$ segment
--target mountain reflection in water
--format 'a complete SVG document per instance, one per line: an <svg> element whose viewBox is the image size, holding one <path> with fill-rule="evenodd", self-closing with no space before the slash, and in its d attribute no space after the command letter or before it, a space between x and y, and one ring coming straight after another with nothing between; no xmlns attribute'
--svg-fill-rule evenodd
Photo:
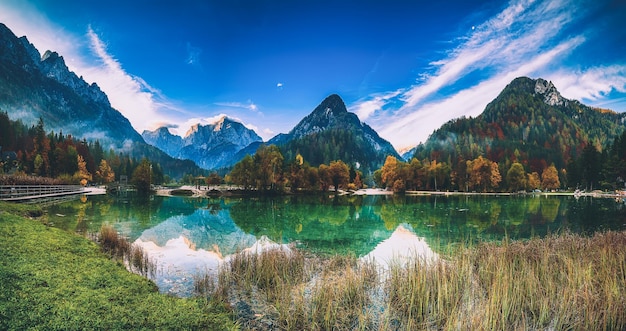
<svg viewBox="0 0 626 331"><path fill-rule="evenodd" d="M189 296L193 294L193 276L205 274L216 276L222 263L227 262L236 252L227 256L222 256L219 248L216 244L212 250L198 249L195 244L182 235L177 238L168 240L164 246L158 246L154 241L145 241L140 237L132 244L139 245L156 265L157 272L152 280L156 283L161 292L181 296ZM240 252L260 253L267 250L278 249L289 251L288 245L276 243L270 240L265 235Z"/></svg>
<svg viewBox="0 0 626 331"><path fill-rule="evenodd" d="M156 275L152 279L157 285L161 292L173 294L180 296L191 296L193 288L193 276L203 272L216 272L223 259L219 252L209 251L202 249L195 249L194 246L188 239L181 235L177 238L168 240L164 246L159 246L155 243L151 241L144 241L140 238L135 241L134 244L140 246L148 256L150 260L156 264Z"/></svg>
<svg viewBox="0 0 626 331"><path fill-rule="evenodd" d="M430 248L424 238L420 238L412 231L408 229L408 225L399 225L389 238L380 243L369 253L361 258L362 261L369 262L373 262L381 268L387 270L391 263L403 265L413 259L420 259L425 262L436 261L440 256Z"/></svg>

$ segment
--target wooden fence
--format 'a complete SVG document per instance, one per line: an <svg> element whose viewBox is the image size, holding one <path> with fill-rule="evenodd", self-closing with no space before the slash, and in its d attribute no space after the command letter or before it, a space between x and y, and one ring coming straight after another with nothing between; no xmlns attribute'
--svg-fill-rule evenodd
<svg viewBox="0 0 626 331"><path fill-rule="evenodd" d="M0 200L9 201L20 202L43 198L63 196L67 195L80 194L84 192L84 188L79 185L0 185Z"/></svg>

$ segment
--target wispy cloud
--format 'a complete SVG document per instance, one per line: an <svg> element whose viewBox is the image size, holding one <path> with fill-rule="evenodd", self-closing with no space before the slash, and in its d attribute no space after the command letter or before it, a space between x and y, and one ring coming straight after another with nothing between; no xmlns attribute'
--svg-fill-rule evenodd
<svg viewBox="0 0 626 331"><path fill-rule="evenodd" d="M219 102L214 104L217 106L232 108L243 109L251 111L256 113L260 111L257 105L250 100L249 99L246 103L240 102Z"/></svg>
<svg viewBox="0 0 626 331"><path fill-rule="evenodd" d="M361 120L365 120L375 113L382 111L383 107L389 103L392 99L403 93L403 90L396 91L383 94L370 96L368 100L360 102L350 107L350 111L355 113Z"/></svg>
<svg viewBox="0 0 626 331"><path fill-rule="evenodd" d="M106 46L93 29L89 26L86 34L88 39L90 48L100 62L100 66L92 66L86 67L81 70L85 78L92 81L96 81L107 94L113 107L121 111L137 129L143 127L147 122L164 121L159 112L161 104L155 100L161 95L156 89L150 86L142 79L126 72L118 60L108 53Z"/></svg>
<svg viewBox="0 0 626 331"><path fill-rule="evenodd" d="M420 110L398 118L389 125L383 128L380 132L383 137L389 137L390 141L398 148L398 144L404 147L401 143L405 141L407 137L412 138L415 144L426 139L434 130L453 118L476 116L482 112L487 103L494 99L499 93L501 89L517 77L524 76L536 71L552 61L556 57L570 51L584 40L580 37L575 37L558 45L548 52L536 56L514 71L500 73L469 88L460 91L445 99L421 105Z"/></svg>
<svg viewBox="0 0 626 331"><path fill-rule="evenodd" d="M556 72L551 79L556 85L563 96L572 99L589 101L590 102L595 102L602 99L613 91L626 93L626 65L613 65L590 68L586 70L563 70Z"/></svg>
<svg viewBox="0 0 626 331"><path fill-rule="evenodd" d="M187 54L186 63L190 65L196 65L196 66L200 65L200 56L202 52L200 48L192 46L189 42L186 44Z"/></svg>
<svg viewBox="0 0 626 331"><path fill-rule="evenodd" d="M565 31L585 14L583 5L577 5L568 0L513 0L498 13L481 24L473 26L471 31L452 42L454 46L439 59L430 62L431 72L420 75L418 84L386 93L381 93L359 101L350 107L362 120L366 120L397 148L402 149L423 142L437 128L449 120L463 116L475 116L481 113L486 105L513 79L520 76L543 76L554 81L565 96L571 98L600 98L612 90L623 90L626 85L623 65L589 69L582 73L565 74L565 70L554 70L574 49L585 43L586 37L583 31L577 35ZM467 84L468 79L474 79L475 84ZM440 93L445 88L447 93Z"/></svg>
<svg viewBox="0 0 626 331"><path fill-rule="evenodd" d="M85 79L88 83L96 82L107 95L112 106L118 110L129 119L134 128L140 132L144 129L155 127L159 123L173 123L178 121L177 117L186 112L170 101L157 89L151 86L141 78L125 71L120 61L109 53L106 44L91 26L87 26L85 34L79 35L72 34L48 20L46 16L25 1L9 1L0 3L0 22L4 23L18 36L27 36L28 40L42 53L48 50L56 51L63 57L69 69Z"/></svg>

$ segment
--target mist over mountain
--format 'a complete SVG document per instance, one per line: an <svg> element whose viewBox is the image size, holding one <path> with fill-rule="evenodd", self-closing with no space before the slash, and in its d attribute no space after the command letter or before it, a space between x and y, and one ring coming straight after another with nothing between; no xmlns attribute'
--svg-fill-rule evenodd
<svg viewBox="0 0 626 331"><path fill-rule="evenodd" d="M112 108L106 95L100 89L96 83L89 84L68 69L62 56L52 51L46 51L42 57L38 51L25 37L17 38L5 25L0 23L0 109L7 111L14 120L20 119L25 123L34 124L39 118L43 118L47 128L57 132L62 131L85 139L99 139L104 145L113 144L121 147L126 142L143 142L142 138L133 128L128 120L118 111Z"/></svg>

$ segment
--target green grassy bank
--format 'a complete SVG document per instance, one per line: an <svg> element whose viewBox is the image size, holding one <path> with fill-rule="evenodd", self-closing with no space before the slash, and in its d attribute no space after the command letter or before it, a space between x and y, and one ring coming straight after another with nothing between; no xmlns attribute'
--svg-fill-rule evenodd
<svg viewBox="0 0 626 331"><path fill-rule="evenodd" d="M0 203L0 330L87 330L91 329L106 330L221 330L236 329L230 316L222 305L202 299L180 299L160 294L154 284L145 278L128 272L120 262L115 262L101 252L97 245L85 238L44 225L45 221L30 219L43 214L37 207Z"/></svg>

